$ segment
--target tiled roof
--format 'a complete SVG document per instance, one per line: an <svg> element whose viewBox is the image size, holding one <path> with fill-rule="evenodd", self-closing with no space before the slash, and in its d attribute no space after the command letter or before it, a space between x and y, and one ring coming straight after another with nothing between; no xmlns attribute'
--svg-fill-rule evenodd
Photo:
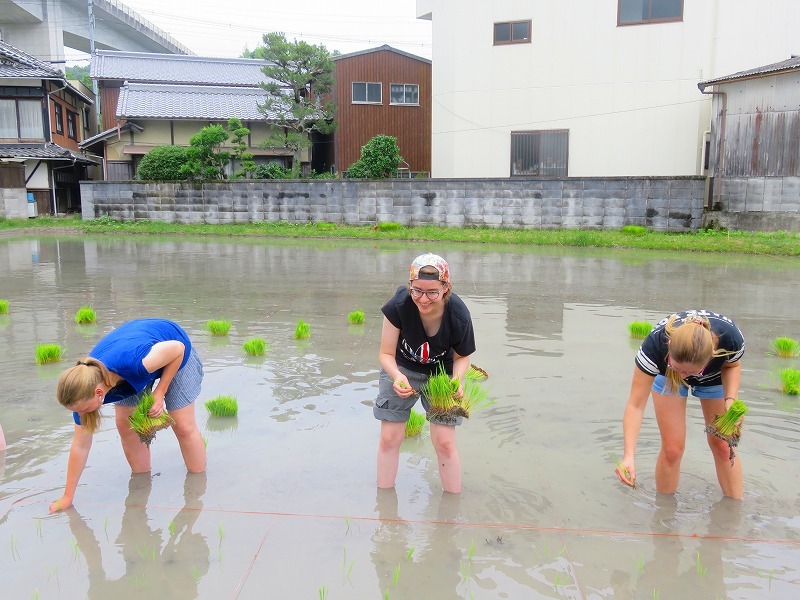
<svg viewBox="0 0 800 600"><path fill-rule="evenodd" d="M0 40L0 78L36 78L65 79L65 75L50 65L41 61L11 45Z"/></svg>
<svg viewBox="0 0 800 600"><path fill-rule="evenodd" d="M20 160L29 159L74 161L83 163L98 164L102 162L100 158L94 156L81 154L51 143L43 144L0 144L0 160L5 159L15 159Z"/></svg>
<svg viewBox="0 0 800 600"><path fill-rule="evenodd" d="M79 143L79 147L83 149L87 148L99 142L115 137L123 132L132 131L135 133L141 133L144 129L144 128L135 123L129 121L117 127L112 127L89 138L85 139Z"/></svg>
<svg viewBox="0 0 800 600"><path fill-rule="evenodd" d="M155 82L234 86L257 86L266 79L260 68L267 63L263 60L251 59L217 58L151 53L130 52L99 50L92 56L90 76L96 79L113 79L134 82Z"/></svg>
<svg viewBox="0 0 800 600"><path fill-rule="evenodd" d="M701 91L706 87L712 85L752 77L773 75L779 72L792 71L800 69L800 56L793 56L786 60L724 76L710 80L705 81L697 84Z"/></svg>
<svg viewBox="0 0 800 600"><path fill-rule="evenodd" d="M399 50L388 45L385 44L379 47L357 51L350 53L337 55L332 57L333 61L338 61L344 59L383 51L387 51L428 64L432 64L431 60L406 52Z"/></svg>
<svg viewBox="0 0 800 600"><path fill-rule="evenodd" d="M258 109L258 104L263 102L267 94L262 88L245 88L212 86L168 85L133 83L127 83L121 88L116 114L118 118L193 119L226 120L234 116L242 120L265 120L264 115Z"/></svg>

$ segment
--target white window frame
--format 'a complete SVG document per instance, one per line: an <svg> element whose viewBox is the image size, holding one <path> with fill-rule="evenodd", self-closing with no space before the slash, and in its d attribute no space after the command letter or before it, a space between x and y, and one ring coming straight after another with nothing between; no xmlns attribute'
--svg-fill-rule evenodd
<svg viewBox="0 0 800 600"><path fill-rule="evenodd" d="M419 97L419 85L417 84L394 83L390 83L390 105L405 106L420 106ZM403 102L396 102L392 100L393 94L392 88L396 86L403 86ZM408 88L416 88L416 92L417 102L411 102L405 101L409 93Z"/></svg>
<svg viewBox="0 0 800 600"><path fill-rule="evenodd" d="M367 104L378 105L383 104L382 99L382 82L364 82L360 81L358 82L352 82L351 87L351 98L352 104ZM380 99L377 101L369 101L369 86L378 86L380 94ZM355 100L355 85L364 85L364 96L365 100Z"/></svg>

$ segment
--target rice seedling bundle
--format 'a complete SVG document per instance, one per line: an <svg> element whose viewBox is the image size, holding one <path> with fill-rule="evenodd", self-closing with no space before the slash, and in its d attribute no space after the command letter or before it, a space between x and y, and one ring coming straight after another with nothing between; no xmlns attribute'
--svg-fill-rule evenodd
<svg viewBox="0 0 800 600"><path fill-rule="evenodd" d="M96 315L94 310L89 306L82 306L77 312L74 318L75 324L90 324L96 322Z"/></svg>
<svg viewBox="0 0 800 600"><path fill-rule="evenodd" d="M10 301L4 299L0 299L0 315L8 314L9 312Z"/></svg>
<svg viewBox="0 0 800 600"><path fill-rule="evenodd" d="M489 399L489 392L477 381L467 379L464 383L462 397L456 400L463 410L463 416L468 417L474 412L483 408L490 406L496 402Z"/></svg>
<svg viewBox="0 0 800 600"><path fill-rule="evenodd" d="M771 346L772 349L779 357L790 358L800 355L800 342L791 338L785 337L778 337L772 341Z"/></svg>
<svg viewBox="0 0 800 600"><path fill-rule="evenodd" d="M738 444L741 437L741 426L739 422L746 413L748 408L744 402L738 399L733 402L729 408L724 414L716 416L713 424L705 428L706 432L727 442L730 449L730 460L732 466L736 455L734 449Z"/></svg>
<svg viewBox="0 0 800 600"><path fill-rule="evenodd" d="M261 356L266 353L267 345L265 340L260 338L252 338L252 339L245 341L243 345L243 348L248 355L253 356Z"/></svg>
<svg viewBox="0 0 800 600"><path fill-rule="evenodd" d="M206 327L211 334L215 336L220 336L227 335L232 325L231 321L225 320L211 320L206 322Z"/></svg>
<svg viewBox="0 0 800 600"><path fill-rule="evenodd" d="M780 371L781 389L784 394L794 396L800 395L800 370L793 368L787 368Z"/></svg>
<svg viewBox="0 0 800 600"><path fill-rule="evenodd" d="M299 320L296 327L294 334L294 339L298 340L307 339L310 335L310 325L302 320Z"/></svg>
<svg viewBox="0 0 800 600"><path fill-rule="evenodd" d="M154 439L157 431L167 428L174 424L174 421L165 410L157 417L152 417L148 415L148 411L153 407L154 401L153 394L148 392L142 398L132 414L129 417L129 422L131 427L139 436L142 442L149 446Z"/></svg>
<svg viewBox="0 0 800 600"><path fill-rule="evenodd" d="M406 422L405 437L416 437L420 435L426 421L426 417L424 413L419 412L412 409L408 421Z"/></svg>
<svg viewBox="0 0 800 600"><path fill-rule="evenodd" d="M349 323L355 325L364 323L364 312L360 310L356 310L348 314Z"/></svg>
<svg viewBox="0 0 800 600"><path fill-rule="evenodd" d="M206 408L213 417L230 417L237 416L238 412L238 403L236 398L232 396L221 395L204 403Z"/></svg>
<svg viewBox="0 0 800 600"><path fill-rule="evenodd" d="M451 380L450 376L445 372L442 365L437 372L428 379L426 383L421 386L420 391L426 398L429 403L428 418L434 417L445 422L455 422L457 416L465 416L463 410L455 399L454 394L458 389L458 380Z"/></svg>
<svg viewBox="0 0 800 600"><path fill-rule="evenodd" d="M469 368L465 374L465 379L475 381L483 381L488 378L488 373L483 369L471 363Z"/></svg>
<svg viewBox="0 0 800 600"><path fill-rule="evenodd" d="M636 339L645 339L652 329L652 324L648 322L642 321L634 321L628 325L628 329L630 334L630 337Z"/></svg>
<svg viewBox="0 0 800 600"><path fill-rule="evenodd" d="M36 363L40 365L58 362L61 360L61 355L63 350L59 344L37 344L35 349Z"/></svg>

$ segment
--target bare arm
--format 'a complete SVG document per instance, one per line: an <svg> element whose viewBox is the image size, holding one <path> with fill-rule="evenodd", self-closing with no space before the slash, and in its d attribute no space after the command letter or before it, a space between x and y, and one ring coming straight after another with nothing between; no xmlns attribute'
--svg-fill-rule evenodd
<svg viewBox="0 0 800 600"><path fill-rule="evenodd" d="M650 394L654 377L642 371L638 367L634 367L634 371L629 399L623 417L623 428L624 446L623 457L620 464L616 467L615 471L620 481L632 487L635 483L636 472L635 467L635 453L645 408Z"/></svg>
<svg viewBox="0 0 800 600"><path fill-rule="evenodd" d="M721 376L724 393L726 409L730 407L734 400L738 398L741 375L741 360L731 363L724 363L721 372Z"/></svg>
<svg viewBox="0 0 800 600"><path fill-rule="evenodd" d="M153 391L155 402L148 414L153 417L159 416L163 410L165 396L171 382L179 369L184 357L185 346L182 342L174 340L155 343L142 362L143 366L151 373L163 368L159 383Z"/></svg>
<svg viewBox="0 0 800 600"><path fill-rule="evenodd" d="M396 360L396 349L400 334L400 330L393 325L385 316L383 322L380 347L379 352L379 361L381 366L392 378L394 382L394 390L399 396L404 398L410 396L413 392L410 384L406 376L399 370Z"/></svg>
<svg viewBox="0 0 800 600"><path fill-rule="evenodd" d="M66 483L63 496L58 500L50 505L50 512L55 512L66 509L72 505L79 480L85 467L92 444L93 434L80 425L75 425L75 429L72 443L69 454Z"/></svg>

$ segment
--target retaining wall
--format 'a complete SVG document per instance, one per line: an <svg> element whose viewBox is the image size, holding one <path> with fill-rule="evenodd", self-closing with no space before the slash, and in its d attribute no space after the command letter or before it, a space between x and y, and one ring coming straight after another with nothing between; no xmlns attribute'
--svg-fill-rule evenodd
<svg viewBox="0 0 800 600"><path fill-rule="evenodd" d="M440 179L359 181L349 180L258 181L253 180L210 183L164 182L81 182L82 218L95 218L106 215L117 220L154 220L185 223L225 223L283 221L296 223L325 222L365 225L381 222L396 222L406 225L482 226L503 228L554 229L612 229L631 224L664 231L695 231L701 227L704 204L705 179L701 177L684 177L614 178L524 179Z"/></svg>

